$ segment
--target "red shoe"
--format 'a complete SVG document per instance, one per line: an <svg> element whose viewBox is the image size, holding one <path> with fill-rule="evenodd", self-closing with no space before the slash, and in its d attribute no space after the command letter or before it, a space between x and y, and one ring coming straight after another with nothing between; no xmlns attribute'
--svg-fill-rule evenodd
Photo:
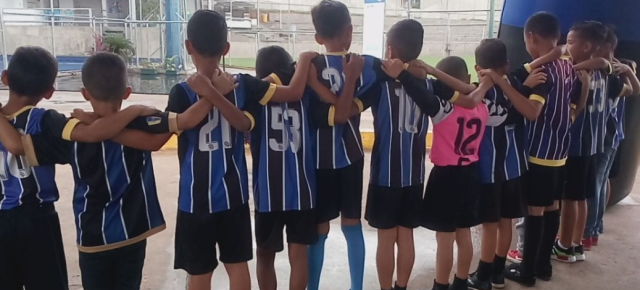
<svg viewBox="0 0 640 290"><path fill-rule="evenodd" d="M582 239L582 244L585 251L591 251L592 247L592 238L585 238L587 239Z"/></svg>
<svg viewBox="0 0 640 290"><path fill-rule="evenodd" d="M598 237L592 237L591 240L591 245L594 246L598 246Z"/></svg>
<svg viewBox="0 0 640 290"><path fill-rule="evenodd" d="M507 256L507 259L513 263L521 263L522 261L522 257L521 253L517 250L513 250L509 252Z"/></svg>

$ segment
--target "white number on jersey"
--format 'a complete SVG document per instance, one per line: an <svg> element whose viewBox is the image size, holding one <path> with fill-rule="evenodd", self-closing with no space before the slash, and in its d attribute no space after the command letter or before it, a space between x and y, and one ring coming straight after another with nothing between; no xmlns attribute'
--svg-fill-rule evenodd
<svg viewBox="0 0 640 290"><path fill-rule="evenodd" d="M604 95L604 90L606 90L606 84L605 80L601 78L602 79L591 81L590 86L590 93L593 93L594 100L593 101L594 103L588 106L589 113L593 113L597 109L598 112L603 112L605 108L606 103L606 99ZM596 97L600 97L600 99L596 99Z"/></svg>
<svg viewBox="0 0 640 290"><path fill-rule="evenodd" d="M25 178L30 176L31 172L31 168L28 163L26 156L16 156L8 152L0 152L0 180L7 181L9 178L8 173L9 174L17 178ZM8 166L9 172L7 173L6 169Z"/></svg>
<svg viewBox="0 0 640 290"><path fill-rule="evenodd" d="M221 132L223 145L225 149L231 148L231 133L230 126L227 120L223 117L221 117L219 112L217 108L213 108L213 113L209 113L210 119L205 125L201 127L199 134L199 151L214 151L220 149L220 145L218 141L214 141L214 132L218 125L221 125Z"/></svg>
<svg viewBox="0 0 640 290"><path fill-rule="evenodd" d="M404 89L396 88L395 90L395 94L399 99L398 131L401 133L403 132L414 133L418 133L418 123L420 119L421 113L420 109L409 97L406 93Z"/></svg>
<svg viewBox="0 0 640 290"><path fill-rule="evenodd" d="M299 113L293 109L284 110L279 106L271 106L271 129L281 132L283 142L279 143L275 138L269 138L269 146L272 151L284 151L291 147L293 152L298 152L301 144L301 134L300 132L301 122ZM284 120L289 120L291 124L286 124ZM292 135L291 139L290 141L289 133Z"/></svg>
<svg viewBox="0 0 640 290"><path fill-rule="evenodd" d="M331 85L331 89L330 89L333 93L337 93L342 87L342 82L344 75L334 68L327 67L329 68L325 68L322 72L322 78L328 81Z"/></svg>

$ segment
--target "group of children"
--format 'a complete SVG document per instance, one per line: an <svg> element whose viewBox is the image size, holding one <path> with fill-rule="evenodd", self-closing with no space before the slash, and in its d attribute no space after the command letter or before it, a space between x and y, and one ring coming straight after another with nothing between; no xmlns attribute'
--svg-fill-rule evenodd
<svg viewBox="0 0 640 290"><path fill-rule="evenodd" d="M533 60L509 73L506 46L500 40L486 39L476 49L476 70L480 82L471 84L465 61L457 57L446 57L434 68L418 60L423 44L423 26L413 19L399 21L388 32L385 60L348 53L353 32L348 8L339 1L323 0L311 10L317 42L326 48L326 54L303 52L296 63L282 47L270 46L258 51L255 77L243 74L232 76L220 72L219 61L229 50L225 17L209 9L196 12L188 22L186 47L198 71L171 90L165 113L141 106L120 107L129 94L125 64L116 54L100 53L90 57L82 68L83 95L93 108L93 112L74 111L71 118L35 106L52 95L58 65L50 53L39 47L21 47L14 53L1 81L10 88L10 99L0 109L7 118L0 118L0 285L4 289L69 289L59 221L53 204L59 196L54 177L54 164L71 164L74 177L73 203L83 289L140 289L147 238L166 228L159 204L150 152L158 150L173 134L177 134L180 177L174 267L189 273L188 290L209 289L219 259L225 266L232 290L252 288L247 262L253 258L253 233L257 244L257 280L261 290L277 289L274 255L284 249L284 228L291 268L290 290L319 289L329 222L339 217L346 241L352 290L363 290L365 246L361 224L364 154L359 128L359 114L370 107L374 117L375 139L372 154L365 218L379 232L376 260L380 289L407 289L415 258L413 229L422 226L435 231L438 245L434 289L487 289L505 287L505 278L532 287L536 279L552 279L551 257L568 262L584 259L584 251L596 243L602 227L606 178L622 134L624 97L640 92L635 70L612 57L616 44L614 31L593 20L576 24L568 35L566 49L556 46L561 36L556 17L542 12L530 17L525 27L525 44ZM477 270L469 275L473 252L470 227L483 224L481 257ZM255 232L251 228L248 178L244 147L245 138L251 143ZM524 217L523 251L509 253L513 219ZM429 117L433 124L433 145L429 154L434 167L425 181L426 137ZM449 283L456 244L459 258L453 283ZM521 262L505 267L507 258Z"/></svg>

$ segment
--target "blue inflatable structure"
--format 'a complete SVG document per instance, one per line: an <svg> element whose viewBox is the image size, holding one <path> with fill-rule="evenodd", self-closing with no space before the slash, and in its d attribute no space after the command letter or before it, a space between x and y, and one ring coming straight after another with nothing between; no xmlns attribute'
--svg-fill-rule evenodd
<svg viewBox="0 0 640 290"><path fill-rule="evenodd" d="M640 64L640 10L640 1L634 0L505 0L499 34L499 38L507 44L509 53L509 59L512 64L518 64L531 60L525 49L523 39L523 28L528 17L540 11L545 11L555 14L561 22L563 35L567 33L572 24L578 21L593 20L616 26L619 42L616 57L633 60ZM618 176L611 181L612 190L610 204L615 204L627 196L631 191L635 181L640 155L640 126L635 124L640 124L640 100L634 97L627 99L626 112L626 139L621 143L616 160L619 169Z"/></svg>

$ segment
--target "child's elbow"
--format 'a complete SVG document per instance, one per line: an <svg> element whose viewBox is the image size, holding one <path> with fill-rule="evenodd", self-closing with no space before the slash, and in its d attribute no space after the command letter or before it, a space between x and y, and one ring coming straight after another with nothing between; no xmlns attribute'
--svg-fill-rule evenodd
<svg viewBox="0 0 640 290"><path fill-rule="evenodd" d="M20 156L25 155L24 146L23 148L22 144L6 144L6 146L5 147L8 152L15 156Z"/></svg>

